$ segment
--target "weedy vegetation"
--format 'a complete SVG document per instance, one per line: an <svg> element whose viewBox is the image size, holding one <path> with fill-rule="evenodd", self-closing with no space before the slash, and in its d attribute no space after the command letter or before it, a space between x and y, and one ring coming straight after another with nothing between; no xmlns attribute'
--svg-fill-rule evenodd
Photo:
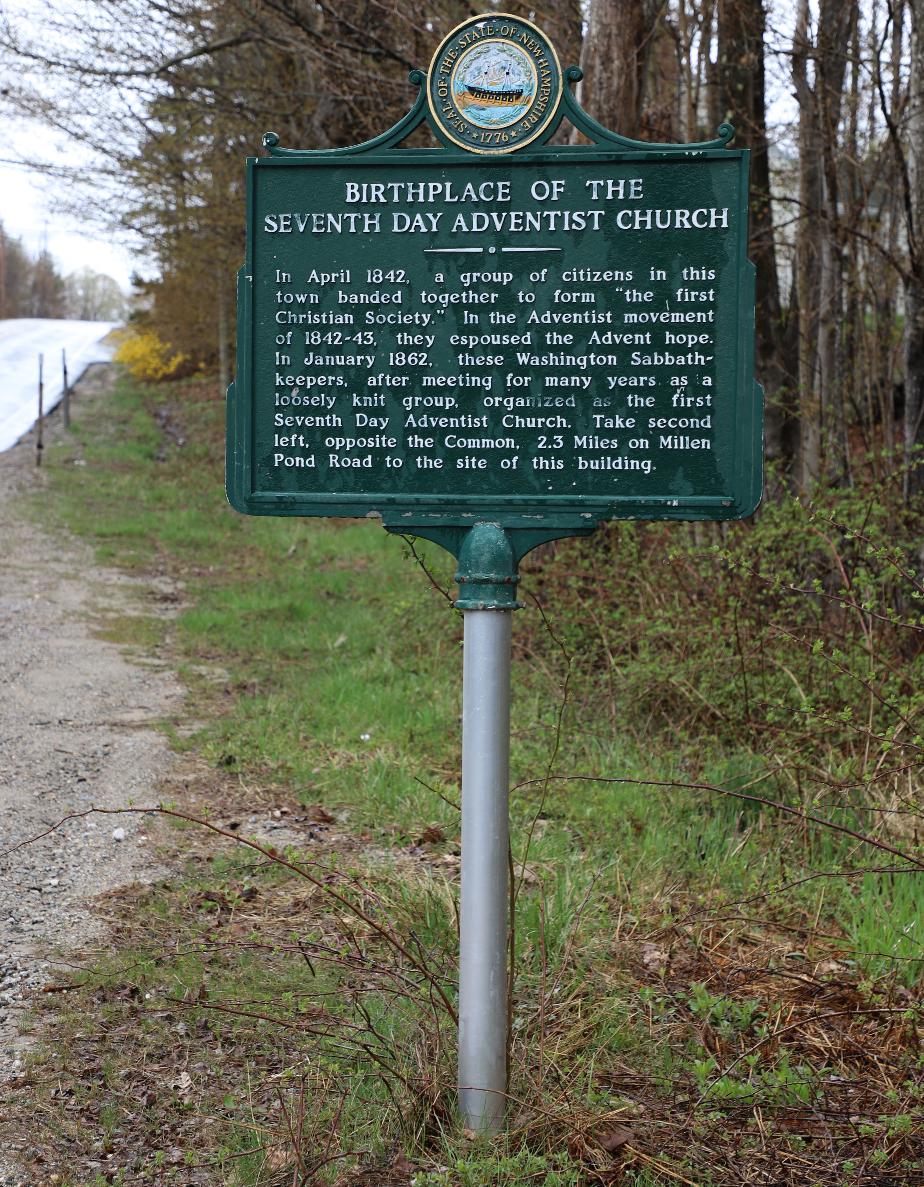
<svg viewBox="0 0 924 1187"><path fill-rule="evenodd" d="M105 900L114 941L35 1005L43 1041L3 1104L11 1130L31 1118L38 1166L67 1184L388 1185L434 1187L631 1185L900 1184L924 1182L921 1027L923 855L921 824L924 592L911 542L921 540L921 508L906 509L895 477L819 494L813 502L773 500L753 523L725 527L620 525L538 550L524 568L527 605L515 622L511 892L513 900L509 1130L490 1142L460 1129L454 1110L461 622L450 606L452 562L433 547L389 537L374 523L239 518L222 499L222 401L204 380L145 387L123 379L104 405L81 408L74 439L48 452L59 524L93 539L103 560L172 582L178 613L111 629L177 664L189 690L183 718L167 723L180 758L144 808L158 807L160 847L174 874Z"/></svg>

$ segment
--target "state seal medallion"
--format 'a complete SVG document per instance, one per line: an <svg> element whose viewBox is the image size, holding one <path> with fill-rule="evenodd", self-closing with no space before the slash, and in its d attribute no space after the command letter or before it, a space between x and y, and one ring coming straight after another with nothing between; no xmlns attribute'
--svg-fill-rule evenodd
<svg viewBox="0 0 924 1187"><path fill-rule="evenodd" d="M510 153L535 140L547 130L557 110L562 93L562 73L555 49L539 28L522 18L501 14L472 18L456 28L439 46L431 62L427 83L430 113L438 133L469 151L484 154Z"/></svg>

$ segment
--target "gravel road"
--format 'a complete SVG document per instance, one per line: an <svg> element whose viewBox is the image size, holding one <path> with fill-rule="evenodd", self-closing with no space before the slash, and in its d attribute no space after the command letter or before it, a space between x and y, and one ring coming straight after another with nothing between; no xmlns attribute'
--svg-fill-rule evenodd
<svg viewBox="0 0 924 1187"><path fill-rule="evenodd" d="M29 436L0 456L0 536L3 558L0 568L0 1080L16 1075L29 1034L22 1032L29 990L61 977L61 962L75 960L105 939L90 906L96 894L152 875L156 872L147 846L144 817L96 815L75 820L43 839L9 854L9 848L46 830L68 814L90 808L156 802L158 780L167 773L172 759L165 740L152 724L177 710L183 692L170 673L129 660L121 647L94 637L90 619L113 609L121 615L152 612L142 604L146 590L130 578L97 565L85 543L37 528L17 507L18 495L46 488L48 469L36 469L34 440ZM111 369L100 365L89 370L75 401L103 398ZM0 1153L0 1187L31 1187L15 1169L15 1148ZM46 440L63 430L53 417L46 430Z"/></svg>

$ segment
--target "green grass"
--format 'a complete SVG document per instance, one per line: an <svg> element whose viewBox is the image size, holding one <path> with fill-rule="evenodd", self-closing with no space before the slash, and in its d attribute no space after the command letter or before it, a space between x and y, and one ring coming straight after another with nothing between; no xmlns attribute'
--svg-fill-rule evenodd
<svg viewBox="0 0 924 1187"><path fill-rule="evenodd" d="M57 503L62 523L95 539L103 557L134 567L164 567L180 574L192 605L176 622L182 654L190 665L214 660L231 669L239 693L192 743L214 760L263 770L329 802L349 804L358 823L408 836L430 820L451 824L455 814L424 783L450 795L458 777L462 624L408 556L404 544L372 524L240 517L224 502L214 429L218 409L191 387L181 409L188 444L165 452L155 425L139 409L140 393L124 385L110 414L121 430L115 439L92 417L77 428L85 467L67 467L69 446L49 455L57 477ZM723 876L748 877L749 847L741 844L742 805L628 784L539 784L554 745L565 664L549 671L521 658L515 663L511 761L513 782L534 781L513 794L513 821L523 827L542 804L543 827L532 840L531 859L559 863L578 845L608 865L614 858L651 882L704 865ZM576 709L566 715L555 772L681 781L691 742L681 737L674 753L652 754ZM450 588L453 561L425 541L418 548L441 582ZM721 755L702 778L733 786L742 779ZM537 612L528 609L519 616L518 629L535 632Z"/></svg>
<svg viewBox="0 0 924 1187"><path fill-rule="evenodd" d="M858 961L871 976L917 981L919 877L802 879L856 862L855 846L829 835L813 836L757 806L705 790L650 786L645 781L701 783L775 797L784 793L747 747L680 730L672 745L653 746L623 725L604 662L595 676L592 651L567 657L547 639L535 608L515 620L511 823L515 872L523 877L516 912L517 981L513 1013L513 1131L508 1141L473 1149L452 1115L454 1027L433 986L454 997L456 929L454 867L408 855L428 825L443 830L429 856L452 859L459 837L461 622L400 541L373 523L240 517L223 499L221 456L222 408L207 384L194 382L145 391L122 381L105 404L82 410L72 440L45 452L57 523L94 541L100 559L180 582L185 609L173 620L147 619L133 638L130 615L105 626L110 637L165 648L188 682L188 715L201 724L191 735L181 719L167 724L178 749L192 751L224 778L335 812L358 843L343 857L324 851L322 878L409 943L402 951L320 890L301 901L299 876L245 851L194 852L177 884L143 898L140 929L85 985L90 1019L105 1006L123 1019L132 1002L150 1000L132 1056L157 1065L171 1046L159 1013L182 1001L184 1023L225 1053L207 1061L221 1091L199 1085L200 1106L218 1120L220 1182L269 1187L268 1158L287 1158L274 1084L311 1115L310 1143L336 1141L384 1167L398 1150L415 1162L421 1184L580 1187L609 1165L593 1133L638 1117L635 1091L619 1087L629 1063L670 1117L678 1094L687 1104L704 1095L695 1173L684 1148L626 1165L623 1181L641 1186L676 1181L659 1160L702 1185L708 1182L714 1119L816 1104L830 1070L813 1056L762 1047L776 1004L744 985L725 992L713 984L717 958L756 930L778 945L777 923L803 962L832 952ZM119 1128L118 1091L85 1085L105 1131ZM195 1129L176 1098L156 1125L177 1127L176 1148L196 1149ZM453 561L425 542L416 547L439 584L450 589ZM582 595L546 610L554 625L580 615ZM359 1026L387 1067L343 1041ZM166 441L153 412L181 423L184 446ZM645 946L684 963L666 983L660 955L644 965ZM250 1014L270 1012L293 1023L283 1038ZM296 863L322 860L307 850L288 854ZM572 695L557 728L570 667ZM333 1183L340 1163L316 1169ZM813 919L835 940L816 940ZM421 978L418 954L435 979Z"/></svg>

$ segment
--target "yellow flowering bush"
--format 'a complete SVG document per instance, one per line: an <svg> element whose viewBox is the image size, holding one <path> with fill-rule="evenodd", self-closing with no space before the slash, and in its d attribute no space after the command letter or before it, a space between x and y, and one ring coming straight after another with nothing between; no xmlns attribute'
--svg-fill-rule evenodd
<svg viewBox="0 0 924 1187"><path fill-rule="evenodd" d="M159 381L175 373L188 356L180 352L170 353L170 347L160 339L156 333L150 330L132 330L124 333L115 353L115 361L125 366L133 378L145 381Z"/></svg>

